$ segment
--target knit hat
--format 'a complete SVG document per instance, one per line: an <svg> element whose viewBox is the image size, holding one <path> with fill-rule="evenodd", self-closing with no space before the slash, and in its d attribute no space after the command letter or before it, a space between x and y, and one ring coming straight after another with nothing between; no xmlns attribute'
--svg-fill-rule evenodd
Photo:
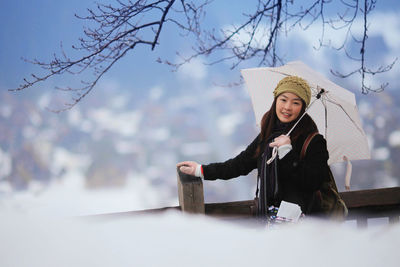
<svg viewBox="0 0 400 267"><path fill-rule="evenodd" d="M303 79L297 76L287 76L280 81L273 92L275 98L281 94L285 92L289 92L295 94L303 100L305 101L306 107L309 105L311 97L311 92L309 84Z"/></svg>

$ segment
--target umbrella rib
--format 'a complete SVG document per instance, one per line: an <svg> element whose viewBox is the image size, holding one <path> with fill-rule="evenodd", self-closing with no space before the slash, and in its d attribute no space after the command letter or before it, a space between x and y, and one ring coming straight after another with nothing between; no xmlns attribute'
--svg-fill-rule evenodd
<svg viewBox="0 0 400 267"><path fill-rule="evenodd" d="M358 126L358 125L351 117L343 107L342 105L331 99L330 100L326 94L325 100L341 108L342 110L346 115L353 123L360 132L360 133L364 134L363 130ZM327 117L326 120L327 122ZM325 107L326 109L326 106Z"/></svg>
<svg viewBox="0 0 400 267"><path fill-rule="evenodd" d="M325 98L321 98L321 101L324 107L325 123L325 136L326 140L328 138L327 133L327 127L328 129L327 120L327 107L326 100Z"/></svg>
<svg viewBox="0 0 400 267"><path fill-rule="evenodd" d="M300 121L305 115L313 104L317 99L314 99L311 103L306 109L299 119L297 121L292 127L286 135L287 136L289 136L294 129Z"/></svg>
<svg viewBox="0 0 400 267"><path fill-rule="evenodd" d="M270 69L269 71L281 74L287 76L291 76L291 74L288 74L284 72Z"/></svg>

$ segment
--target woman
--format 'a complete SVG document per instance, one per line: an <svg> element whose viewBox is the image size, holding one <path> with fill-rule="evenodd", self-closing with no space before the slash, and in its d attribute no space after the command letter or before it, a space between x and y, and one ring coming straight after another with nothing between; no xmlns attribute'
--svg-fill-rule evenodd
<svg viewBox="0 0 400 267"><path fill-rule="evenodd" d="M311 140L304 158L300 159L300 153L304 142L309 135L318 131L317 127L311 117L307 114L299 121L289 136L285 136L305 111L310 102L311 96L311 90L306 81L296 76L288 76L280 81L273 92L274 100L270 110L264 114L261 123L261 132L245 150L235 157L224 162L201 165L195 162L189 161L182 162L177 164L182 172L204 178L205 180L228 179L247 174L254 169L258 168L258 180L260 184L260 194L258 202L258 214L262 216L266 214L269 206L279 207L281 200L298 204L305 214L309 213L314 192L320 189L323 182L328 181L329 177L327 161L329 157L325 140L322 135L317 135ZM278 152L276 158L271 158L274 146ZM259 190L257 182L257 196Z"/></svg>

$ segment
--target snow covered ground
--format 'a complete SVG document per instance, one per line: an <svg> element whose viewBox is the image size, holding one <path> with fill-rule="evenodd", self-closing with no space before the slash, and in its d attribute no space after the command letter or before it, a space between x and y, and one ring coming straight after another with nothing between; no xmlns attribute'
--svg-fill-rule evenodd
<svg viewBox="0 0 400 267"><path fill-rule="evenodd" d="M6 190L0 191L0 211L16 211L31 216L49 216L53 218L68 217L137 210L156 208L174 206L178 206L177 188L173 198L169 191L162 187L158 188L152 186L149 180L139 174L131 174L135 178L130 178L124 187L116 188L89 190L85 188L84 178L80 172L69 172L64 175L63 179L53 180L50 184L46 185L32 182L26 190L18 191Z"/></svg>
<svg viewBox="0 0 400 267"><path fill-rule="evenodd" d="M168 212L161 215L152 215L103 219L99 218L52 218L40 216L32 216L8 211L2 213L0 224L0 266L5 267L17 266L19 267L108 266L196 266L292 266L399 266L398 249L400 245L400 224L375 227L364 230L358 230L346 224L342 225L324 223L319 221L305 221L296 225L287 225L276 228L252 227L247 224L233 223L202 216L184 215L177 212Z"/></svg>
<svg viewBox="0 0 400 267"><path fill-rule="evenodd" d="M172 211L158 215L122 216L118 217L82 216L86 215L153 208L160 207L160 200L167 199L163 194L146 183L146 179L135 179L123 189L86 191L80 177L72 174L65 179L46 187L32 185L27 191L3 193L0 203L0 267L19 267L108 266L229 266L303 266L399 266L398 246L400 248L400 224L388 226L387 219L370 220L368 229L358 230L351 221L340 225L306 219L301 224L270 228L246 222L232 222L201 216L191 216ZM161 206L178 206L177 199L170 199Z"/></svg>
<svg viewBox="0 0 400 267"><path fill-rule="evenodd" d="M15 192L4 190L0 202L0 267L16 267L111 266L230 266L275 266L399 266L398 248L400 244L400 224L389 226L386 219L374 220L369 221L369 229L358 230L353 221L339 225L318 221L308 220L296 225L286 225L282 227L268 228L243 221L235 223L202 216L191 216L172 211L160 215L145 215L126 217L81 216L179 205L178 200L167 196L149 184L147 179L136 176L122 189L94 190L85 190L82 177L75 173L66 173L64 178L45 186L33 183L27 190Z"/></svg>

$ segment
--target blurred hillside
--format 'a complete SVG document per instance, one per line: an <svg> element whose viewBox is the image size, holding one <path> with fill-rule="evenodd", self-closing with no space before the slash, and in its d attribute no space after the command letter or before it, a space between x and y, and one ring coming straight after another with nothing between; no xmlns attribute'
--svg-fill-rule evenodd
<svg viewBox="0 0 400 267"><path fill-rule="evenodd" d="M18 192L29 192L39 196L49 185L76 177L83 179L82 184L86 191L129 189L131 194L147 194L157 196L155 200L133 204L133 208L160 207L177 203L176 173L175 164L183 160L193 160L203 163L225 160L237 154L249 144L257 134L251 103L246 90L241 87L214 87L206 89L194 89L196 97L183 90L166 90L156 87L138 97L134 92L126 90L116 92L111 88L105 88L71 110L58 114L45 110L50 102L59 101L48 94L38 94L33 97L25 94L14 95L4 90L0 94L0 201ZM396 186L400 185L400 94L399 90L387 90L376 95L358 96L359 109L372 149L373 160L353 162L352 190ZM253 199L255 190L255 171L247 177L225 182L205 182L205 195L207 202ZM333 168L340 191L344 189L344 164L335 164Z"/></svg>

